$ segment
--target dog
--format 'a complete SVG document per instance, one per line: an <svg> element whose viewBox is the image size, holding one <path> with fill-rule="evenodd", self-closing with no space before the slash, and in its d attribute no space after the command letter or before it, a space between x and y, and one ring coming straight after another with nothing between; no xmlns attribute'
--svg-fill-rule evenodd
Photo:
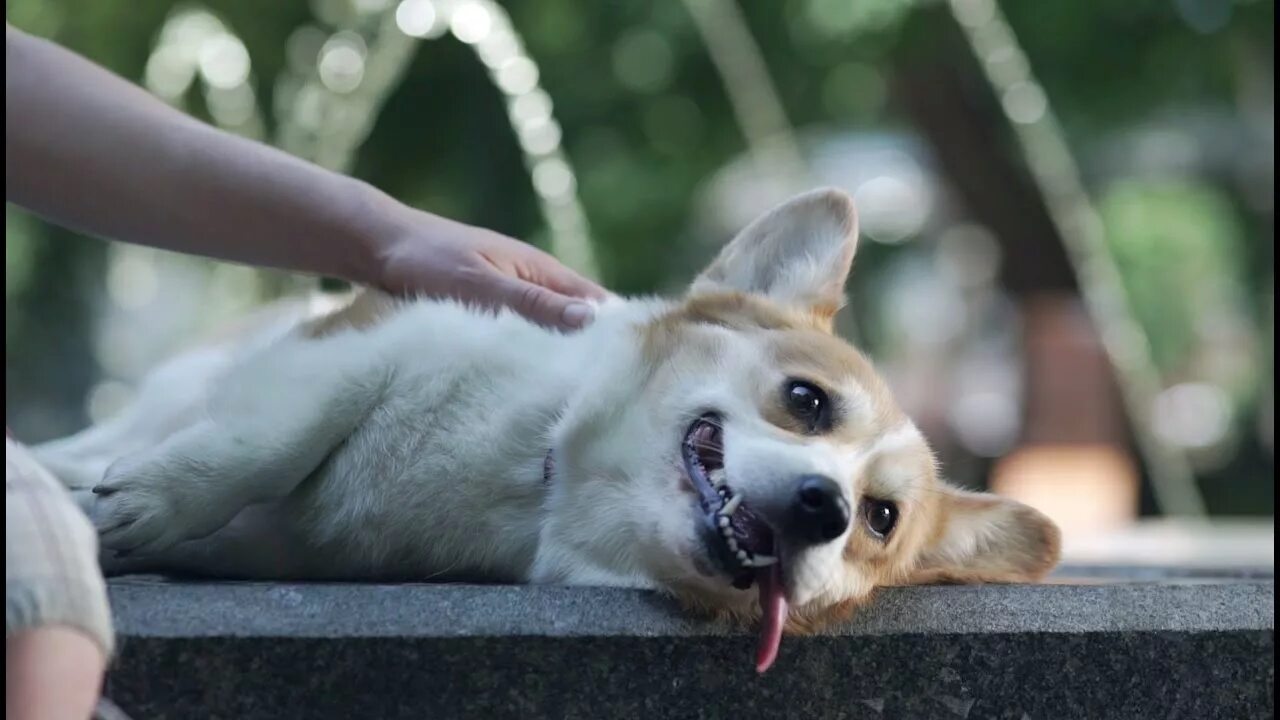
<svg viewBox="0 0 1280 720"><path fill-rule="evenodd" d="M832 333L858 242L852 199L839 190L801 194L753 222L729 243L680 299L608 299L597 305L595 321L581 332L560 335L507 311L487 312L449 301L396 299L369 291L332 313L296 305L277 310L246 332L175 357L144 381L133 405L100 426L33 450L69 486L96 523L107 573L146 571L195 573L226 578L330 580L449 579L648 588L666 591L694 610L763 625L758 666L772 663L783 628L800 633L849 614L879 586L939 582L1030 582L1042 578L1059 559L1060 532L1046 516L1012 500L945 485L925 438L898 407L867 358Z"/></svg>

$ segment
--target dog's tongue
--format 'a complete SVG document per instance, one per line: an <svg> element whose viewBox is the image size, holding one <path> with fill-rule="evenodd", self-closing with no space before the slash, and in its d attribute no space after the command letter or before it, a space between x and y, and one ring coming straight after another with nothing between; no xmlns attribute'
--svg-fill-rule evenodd
<svg viewBox="0 0 1280 720"><path fill-rule="evenodd" d="M763 673L769 669L777 658L783 629L788 613L788 607L781 576L780 563L775 563L759 572L756 579L759 587L759 603L763 613L761 631L757 649L756 668L758 673Z"/></svg>

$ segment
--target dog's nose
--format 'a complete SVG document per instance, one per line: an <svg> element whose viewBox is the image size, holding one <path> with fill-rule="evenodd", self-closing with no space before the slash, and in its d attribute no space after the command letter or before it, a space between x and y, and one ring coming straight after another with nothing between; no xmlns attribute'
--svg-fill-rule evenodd
<svg viewBox="0 0 1280 720"><path fill-rule="evenodd" d="M849 525L851 513L849 503L839 485L833 479L820 475L808 475L801 477L791 506L789 534L796 540L810 544L828 543L843 534Z"/></svg>

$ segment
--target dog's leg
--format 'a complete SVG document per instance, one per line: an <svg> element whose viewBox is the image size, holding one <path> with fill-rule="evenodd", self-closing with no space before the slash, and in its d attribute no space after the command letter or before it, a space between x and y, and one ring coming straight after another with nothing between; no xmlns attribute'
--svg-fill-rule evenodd
<svg viewBox="0 0 1280 720"><path fill-rule="evenodd" d="M313 472L356 427L380 398L387 374L354 343L291 338L247 360L215 386L210 396L207 416L146 451L122 458L111 465L99 487L93 514L104 548L149 553L166 549L179 542L204 537L220 529L248 505L284 497Z"/></svg>
<svg viewBox="0 0 1280 720"><path fill-rule="evenodd" d="M204 414L205 398L216 377L231 366L231 352L226 347L208 347L191 351L170 360L144 379L133 402L118 414L73 436L31 447L36 458L58 478L76 497L85 510L92 506L89 490L101 482L108 467L118 458L154 447L176 432L198 421Z"/></svg>

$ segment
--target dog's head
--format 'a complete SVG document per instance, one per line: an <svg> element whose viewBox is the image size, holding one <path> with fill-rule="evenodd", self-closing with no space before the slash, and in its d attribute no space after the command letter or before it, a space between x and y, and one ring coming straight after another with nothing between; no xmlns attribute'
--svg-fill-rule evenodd
<svg viewBox="0 0 1280 720"><path fill-rule="evenodd" d="M1058 530L1046 517L1028 507L1000 497L948 487L939 479L927 441L898 407L868 360L831 331L856 249L856 215L851 199L836 190L802 194L754 222L729 244L693 284L683 300L658 312L641 326L637 355L622 374L602 372L609 389L585 384L600 399L566 419L560 450L565 482L557 519L562 538L587 553L603 578L641 573L702 608L752 617L779 595L792 629L802 629L854 606L877 586L940 581L1029 581L1041 578L1058 560ZM753 584L768 586L757 604Z"/></svg>

